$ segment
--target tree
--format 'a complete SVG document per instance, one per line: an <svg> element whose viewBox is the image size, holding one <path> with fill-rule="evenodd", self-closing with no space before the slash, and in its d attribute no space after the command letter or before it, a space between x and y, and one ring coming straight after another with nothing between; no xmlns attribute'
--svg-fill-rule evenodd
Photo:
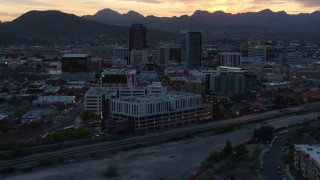
<svg viewBox="0 0 320 180"><path fill-rule="evenodd" d="M21 99L17 98L15 95L10 98L9 102L15 105L17 105L21 103Z"/></svg>
<svg viewBox="0 0 320 180"><path fill-rule="evenodd" d="M287 104L287 100L282 96L276 96L274 100L273 99L273 103L277 108L281 108L286 106Z"/></svg>
<svg viewBox="0 0 320 180"><path fill-rule="evenodd" d="M88 121L92 115L91 112L87 111L84 111L82 112L80 118L81 116L82 121Z"/></svg>
<svg viewBox="0 0 320 180"><path fill-rule="evenodd" d="M271 126L262 126L259 130L255 130L254 133L253 138L257 141L262 141L262 142L266 143L271 140L272 134L273 136L274 128Z"/></svg>
<svg viewBox="0 0 320 180"><path fill-rule="evenodd" d="M226 156L231 154L233 149L232 147L232 143L228 140L226 143L225 147L223 151Z"/></svg>

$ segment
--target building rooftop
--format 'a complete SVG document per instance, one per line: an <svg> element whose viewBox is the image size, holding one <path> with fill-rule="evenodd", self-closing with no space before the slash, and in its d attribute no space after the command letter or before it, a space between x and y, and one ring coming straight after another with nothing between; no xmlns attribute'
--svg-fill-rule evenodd
<svg viewBox="0 0 320 180"><path fill-rule="evenodd" d="M115 89L114 92L107 91L111 88L103 87L92 87L86 92L86 96L99 96L108 94L112 95L117 92L116 91Z"/></svg>
<svg viewBox="0 0 320 180"><path fill-rule="evenodd" d="M8 117L8 115L0 115L0 121L1 121Z"/></svg>
<svg viewBox="0 0 320 180"><path fill-rule="evenodd" d="M314 160L319 164L320 164L320 144L316 145L299 144L295 144L294 146L296 150L302 151L306 154L307 154Z"/></svg>
<svg viewBox="0 0 320 180"><path fill-rule="evenodd" d="M263 83L263 85L270 86L274 86L283 85L287 85L291 83L292 82L287 81L285 82L277 82Z"/></svg>
<svg viewBox="0 0 320 180"><path fill-rule="evenodd" d="M155 94L139 96L136 96L126 97L115 99L117 101L123 101L137 103L157 102L160 102L165 100L167 101L169 100L182 98L200 96L201 98L201 95L187 92L178 92L172 91L170 92Z"/></svg>
<svg viewBox="0 0 320 180"><path fill-rule="evenodd" d="M218 55L241 55L241 52L219 52Z"/></svg>
<svg viewBox="0 0 320 180"><path fill-rule="evenodd" d="M129 69L124 68L120 69L105 69L102 73L102 75L117 75L132 74L136 74L136 70L134 69Z"/></svg>
<svg viewBox="0 0 320 180"><path fill-rule="evenodd" d="M63 58L86 58L87 56L87 54L65 54L64 53Z"/></svg>
<svg viewBox="0 0 320 180"><path fill-rule="evenodd" d="M30 111L28 112L21 117L23 119L28 119L37 117L40 113L41 115L41 111Z"/></svg>
<svg viewBox="0 0 320 180"><path fill-rule="evenodd" d="M75 96L40 96L35 100L33 101L36 102L53 102L60 101L58 102L65 101L71 101L75 99Z"/></svg>

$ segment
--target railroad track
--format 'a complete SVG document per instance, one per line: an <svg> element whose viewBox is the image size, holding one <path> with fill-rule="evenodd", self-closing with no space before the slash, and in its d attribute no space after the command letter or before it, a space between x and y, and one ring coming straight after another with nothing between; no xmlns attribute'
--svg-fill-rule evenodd
<svg viewBox="0 0 320 180"><path fill-rule="evenodd" d="M0 169L2 168L20 165L38 161L44 159L49 159L63 157L72 156L85 153L104 150L109 150L121 147L129 147L134 145L146 143L150 142L154 142L167 139L181 137L187 135L192 135L210 132L215 129L221 127L231 125L240 125L252 123L259 121L267 120L268 119L287 115L306 111L319 110L320 106L316 106L306 109L299 109L288 111L256 118L246 119L239 121L234 121L230 120L226 121L218 121L214 126L198 128L181 132L169 133L169 134L153 136L154 137L141 137L140 139L130 140L123 140L115 142L111 142L107 144L101 144L94 146L82 147L78 149L74 149L70 150L67 149L62 152L53 152L49 154L39 154L34 157L26 157L18 159L15 159L3 162L0 162Z"/></svg>

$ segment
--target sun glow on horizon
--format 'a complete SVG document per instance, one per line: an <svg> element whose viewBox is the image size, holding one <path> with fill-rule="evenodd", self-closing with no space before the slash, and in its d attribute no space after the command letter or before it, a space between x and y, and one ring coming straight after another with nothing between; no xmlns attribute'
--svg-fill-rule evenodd
<svg viewBox="0 0 320 180"><path fill-rule="evenodd" d="M292 0L288 1L284 0L270 0L266 1L262 0L107 0L70 0L66 2L63 0L30 0L26 1L20 0L0 0L0 21L10 21L31 10L58 10L67 13L75 14L79 16L86 15L93 15L98 11L105 8L109 8L119 12L120 13L126 13L131 10L135 11L145 16L149 15L153 15L161 17L168 17L186 15L192 15L197 10L205 10L209 12L220 11L234 14L248 12L257 12L266 9L270 9L275 12L280 11L285 11L290 14L306 13L310 13L320 9L320 1L316 2L311 0Z"/></svg>

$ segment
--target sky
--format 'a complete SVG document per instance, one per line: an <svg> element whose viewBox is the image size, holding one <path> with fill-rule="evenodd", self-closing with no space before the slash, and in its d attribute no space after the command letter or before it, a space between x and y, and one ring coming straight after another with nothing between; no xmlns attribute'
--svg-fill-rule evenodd
<svg viewBox="0 0 320 180"><path fill-rule="evenodd" d="M222 11L230 13L255 12L265 9L270 9L273 11L285 11L290 14L309 13L320 10L320 0L0 0L0 21L10 21L31 10L59 10L68 13L75 14L79 16L86 15L93 15L99 10L106 8L112 9L121 13L126 13L130 10L138 12L144 15L152 15L164 17L178 16L186 14L191 15L196 10L206 10L210 12L223 10Z"/></svg>

